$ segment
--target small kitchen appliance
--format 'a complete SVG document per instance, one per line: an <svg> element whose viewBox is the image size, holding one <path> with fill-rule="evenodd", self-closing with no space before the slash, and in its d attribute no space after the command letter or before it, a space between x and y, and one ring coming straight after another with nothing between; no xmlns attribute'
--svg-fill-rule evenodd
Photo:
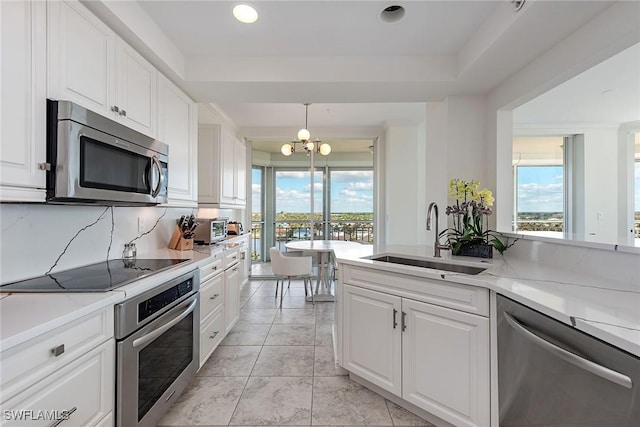
<svg viewBox="0 0 640 427"><path fill-rule="evenodd" d="M242 223L233 221L232 221L227 224L227 235L239 235L243 234L243 228Z"/></svg>
<svg viewBox="0 0 640 427"><path fill-rule="evenodd" d="M196 218L197 226L195 230L194 242L198 244L203 244L207 245L222 241L227 237L227 219L223 218L213 219Z"/></svg>

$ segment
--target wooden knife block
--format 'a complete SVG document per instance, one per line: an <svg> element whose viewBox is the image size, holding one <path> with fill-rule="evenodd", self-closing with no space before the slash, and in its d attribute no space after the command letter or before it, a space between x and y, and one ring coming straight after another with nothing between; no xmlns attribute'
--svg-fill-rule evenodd
<svg viewBox="0 0 640 427"><path fill-rule="evenodd" d="M193 250L194 239L186 239L182 236L182 232L180 228L176 226L173 233L171 238L168 244L168 248L183 251L189 250Z"/></svg>

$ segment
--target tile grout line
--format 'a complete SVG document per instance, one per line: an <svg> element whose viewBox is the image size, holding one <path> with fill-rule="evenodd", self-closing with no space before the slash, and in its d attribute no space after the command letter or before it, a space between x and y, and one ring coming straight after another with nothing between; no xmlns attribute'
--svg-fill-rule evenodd
<svg viewBox="0 0 640 427"><path fill-rule="evenodd" d="M255 361L254 362L251 371L250 371L245 384L238 400L235 406L231 416L226 426L231 426L231 422L238 408L240 402L244 394L256 365L263 348L264 348L264 343L271 329L273 323L273 319L266 334ZM262 287L263 283L261 283L256 290ZM253 294L248 298L250 299Z"/></svg>

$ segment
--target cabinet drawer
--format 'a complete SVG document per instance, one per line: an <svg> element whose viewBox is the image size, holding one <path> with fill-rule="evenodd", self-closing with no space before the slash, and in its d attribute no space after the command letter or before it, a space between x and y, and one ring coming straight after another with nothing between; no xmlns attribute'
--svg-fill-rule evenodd
<svg viewBox="0 0 640 427"><path fill-rule="evenodd" d="M221 306L208 318L207 318L201 327L200 338L200 368L205 363L219 343L224 337L224 333L225 327L223 306Z"/></svg>
<svg viewBox="0 0 640 427"><path fill-rule="evenodd" d="M110 340L36 383L2 405L3 426L9 427L14 426L18 427L27 425L50 426L58 417L65 418L63 426L76 427L93 426L102 421L105 416L113 411L115 389L114 359L115 341Z"/></svg>
<svg viewBox="0 0 640 427"><path fill-rule="evenodd" d="M382 271L377 269L365 268L349 265L343 265L343 283L362 287L399 296L433 304L487 317L489 316L489 291L485 288L413 276Z"/></svg>
<svg viewBox="0 0 640 427"><path fill-rule="evenodd" d="M225 252L224 261L224 267L225 269L234 264L238 262L240 258L239 252L237 247L234 248L229 250Z"/></svg>
<svg viewBox="0 0 640 427"><path fill-rule="evenodd" d="M223 274L220 274L208 280L201 285L200 306L200 319L203 320L222 304L224 299L223 292Z"/></svg>
<svg viewBox="0 0 640 427"><path fill-rule="evenodd" d="M82 354L114 336L114 318L113 307L110 306L99 312L91 314L33 339L0 354L0 371L2 382L2 397L3 401L23 390L42 378L58 370Z"/></svg>
<svg viewBox="0 0 640 427"><path fill-rule="evenodd" d="M200 279L203 284L210 278L222 272L223 270L223 252L217 252L211 255L210 262L200 268Z"/></svg>

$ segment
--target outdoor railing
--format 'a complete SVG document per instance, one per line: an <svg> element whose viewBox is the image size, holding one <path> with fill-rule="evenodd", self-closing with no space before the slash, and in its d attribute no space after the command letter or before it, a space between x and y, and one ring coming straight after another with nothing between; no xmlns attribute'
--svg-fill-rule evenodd
<svg viewBox="0 0 640 427"><path fill-rule="evenodd" d="M319 240L331 240L354 241L362 243L373 243L373 221L350 221L332 221L329 223L330 231L327 237L325 237L323 231L325 223L314 223L314 239ZM274 224L275 239L275 246L280 250L284 251L286 242L297 240L310 240L310 226L308 222L279 222ZM262 236L264 228L264 221L253 221L251 230L252 244L252 253L251 257L253 262L259 262L262 258Z"/></svg>

